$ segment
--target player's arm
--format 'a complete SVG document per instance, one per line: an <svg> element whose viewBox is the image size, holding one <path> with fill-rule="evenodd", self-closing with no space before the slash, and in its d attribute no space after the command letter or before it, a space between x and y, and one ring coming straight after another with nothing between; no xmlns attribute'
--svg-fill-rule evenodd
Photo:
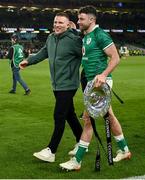
<svg viewBox="0 0 145 180"><path fill-rule="evenodd" d="M102 74L100 74L95 77L96 81L95 87L96 86L97 88L97 86L101 86L104 82L105 84L106 78L116 67L119 63L120 59L116 48L114 44L113 44L111 45L104 50L104 51L109 58L110 59L107 67Z"/></svg>
<svg viewBox="0 0 145 180"><path fill-rule="evenodd" d="M114 44L112 44L112 45L104 50L107 55L110 59L108 65L108 66L104 72L101 74L103 74L107 77L116 67L119 63L120 61L119 55L116 48Z"/></svg>

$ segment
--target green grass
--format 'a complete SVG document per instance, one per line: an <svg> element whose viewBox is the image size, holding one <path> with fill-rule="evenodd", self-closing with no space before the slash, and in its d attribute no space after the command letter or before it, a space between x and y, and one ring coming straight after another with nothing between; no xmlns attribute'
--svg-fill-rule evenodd
<svg viewBox="0 0 145 180"><path fill-rule="evenodd" d="M11 87L11 72L7 60L0 60L0 178L5 179L10 178L15 179L17 178L46 179L50 178L55 179L59 178L64 179L83 179L118 178L141 175L145 174L145 152L144 154L145 144L144 138L145 134L145 125L144 121L145 117L144 113L145 103L145 57L128 57L126 60L122 59L120 64L113 74L114 80L114 84L113 88L125 102L122 106L113 96L112 105L115 113L122 125L123 130L133 156L130 161L123 161L118 163L111 167L109 166L102 150L101 151L101 172L94 172L94 165L96 149L95 137L90 146L89 151L86 155L82 164L82 168L80 172L68 172L62 171L59 167L59 163L63 162L69 159L67 153L72 148L75 143L75 141L69 126L66 124L65 132L56 155L56 162L51 164L42 162L36 159L32 156L33 152L39 151L47 145L51 136L53 128L53 114L54 100L49 75L48 63L45 61L37 65L32 66L21 72L22 75L32 91L31 96L24 96L24 91L18 84L17 94L13 95L8 93ZM83 103L81 90L79 89L75 98L75 104L77 115L81 114L83 107ZM104 144L105 144L104 122L100 119L97 122L97 128ZM116 144L113 139L113 150L114 154L117 149Z"/></svg>

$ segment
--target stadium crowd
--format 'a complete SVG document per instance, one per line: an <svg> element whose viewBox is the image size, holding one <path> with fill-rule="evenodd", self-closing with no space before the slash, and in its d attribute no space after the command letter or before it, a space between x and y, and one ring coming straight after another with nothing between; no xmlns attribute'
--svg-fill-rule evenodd
<svg viewBox="0 0 145 180"><path fill-rule="evenodd" d="M114 41L118 48L118 49L122 46L127 46L129 51L129 55L145 55L144 48L145 50L145 42L142 40L145 39L145 32L138 32L138 30L144 30L145 24L145 13L144 8L145 8L143 3L134 3L130 4L124 3L120 4L115 2L110 3L104 2L97 2L93 0L89 1L90 0L77 1L71 0L67 1L63 0L61 2L56 0L55 2L51 0L49 2L45 0L44 1L36 0L26 0L28 1L20 0L19 1L13 0L1 0L4 6L0 8L0 59L6 58L7 53L10 46L9 41L11 34L6 33L6 28L15 28L19 31L23 28L35 28L33 29L40 32L38 34L32 33L26 33L27 37L21 37L22 42L27 52L34 53L42 47L44 43L47 36L46 32L39 31L39 29L48 29L48 31L52 32L53 19L56 13L63 10L69 14L70 18L73 22L77 23L77 8L75 9L74 7L78 7L81 5L85 5L90 2L97 7L97 13L99 26L104 29L109 30L112 37ZM124 31L122 32L113 32L114 28L115 29ZM15 8L10 7L5 5L10 4L15 6ZM59 8L54 8L54 2L55 4ZM35 9L31 8L35 5L36 7ZM24 6L27 4L27 8ZM29 38L27 40L28 36L29 34ZM135 46L133 47L129 45ZM64 4L64 6L61 5Z"/></svg>
<svg viewBox="0 0 145 180"><path fill-rule="evenodd" d="M34 54L40 50L44 43L45 42L39 42L39 43L37 42L33 43L33 46L31 42L23 42L22 40L21 44L23 45L25 49L25 53L26 55L33 54ZM129 52L129 56L145 56L145 49L134 46L132 46L129 44L126 45ZM0 45L0 59L6 59L7 57L8 52L10 47L10 43L6 42L2 43ZM118 52L121 46L121 43L119 44L117 44L118 50ZM120 55L121 57L121 54Z"/></svg>
<svg viewBox="0 0 145 180"><path fill-rule="evenodd" d="M37 51L38 53L38 51L43 45L43 43L39 43L39 46L37 43L32 45L30 42L24 43L25 42L20 43L24 46L25 50L26 57L27 56L30 54L35 54ZM4 42L6 43L1 43L0 46L0 59L6 59L11 45L9 44L11 43Z"/></svg>

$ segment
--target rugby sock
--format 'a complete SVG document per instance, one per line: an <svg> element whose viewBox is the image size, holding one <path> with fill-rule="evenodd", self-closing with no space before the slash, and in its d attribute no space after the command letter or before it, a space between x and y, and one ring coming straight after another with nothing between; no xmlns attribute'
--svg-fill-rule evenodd
<svg viewBox="0 0 145 180"><path fill-rule="evenodd" d="M88 150L89 142L86 142L81 140L80 139L79 144L78 150L75 156L76 159L79 164L82 160L86 151L87 148Z"/></svg>
<svg viewBox="0 0 145 180"><path fill-rule="evenodd" d="M125 152L129 152L129 147L128 149L127 143L125 139L123 134L122 134L118 136L114 136L115 139L119 148L120 149Z"/></svg>

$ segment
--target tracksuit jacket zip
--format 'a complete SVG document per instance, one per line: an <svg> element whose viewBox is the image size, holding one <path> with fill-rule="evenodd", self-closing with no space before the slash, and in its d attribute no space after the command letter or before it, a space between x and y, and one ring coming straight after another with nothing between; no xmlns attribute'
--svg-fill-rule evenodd
<svg viewBox="0 0 145 180"><path fill-rule="evenodd" d="M57 52L57 48L59 40L57 36L56 41L55 53L54 60L54 85L56 90L56 86L57 86L55 77L56 71L55 73L56 67L55 69L56 64L55 64Z"/></svg>

